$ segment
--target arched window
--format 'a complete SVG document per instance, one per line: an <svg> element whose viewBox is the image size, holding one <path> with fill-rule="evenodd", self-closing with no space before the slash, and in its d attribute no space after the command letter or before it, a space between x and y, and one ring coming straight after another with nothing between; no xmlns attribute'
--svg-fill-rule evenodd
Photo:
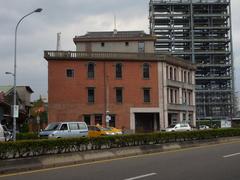
<svg viewBox="0 0 240 180"><path fill-rule="evenodd" d="M171 66L170 69L170 80L173 80L173 70Z"/></svg>
<svg viewBox="0 0 240 180"><path fill-rule="evenodd" d="M177 80L177 70L178 69L174 68L174 80Z"/></svg>
<svg viewBox="0 0 240 180"><path fill-rule="evenodd" d="M149 79L150 75L150 71L149 73L150 69L150 67L148 63L144 63L143 66L143 78L145 79Z"/></svg>
<svg viewBox="0 0 240 180"><path fill-rule="evenodd" d="M88 77L88 78L93 79L94 78L94 74L95 68L94 70L95 66L94 68L94 63L90 62L89 64L88 62L88 75L87 73Z"/></svg>
<svg viewBox="0 0 240 180"><path fill-rule="evenodd" d="M115 74L117 79L121 79L122 77L122 64L121 63L117 63L115 67Z"/></svg>

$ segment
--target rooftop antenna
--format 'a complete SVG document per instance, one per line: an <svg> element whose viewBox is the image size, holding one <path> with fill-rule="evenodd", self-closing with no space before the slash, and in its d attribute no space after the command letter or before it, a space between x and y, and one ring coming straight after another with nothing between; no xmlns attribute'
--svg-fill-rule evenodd
<svg viewBox="0 0 240 180"><path fill-rule="evenodd" d="M59 51L61 50L61 40L60 42L61 38L61 32L58 32L57 35L57 45L56 50Z"/></svg>
<svg viewBox="0 0 240 180"><path fill-rule="evenodd" d="M117 29L116 20L116 15L114 15L114 35L118 34L117 33Z"/></svg>

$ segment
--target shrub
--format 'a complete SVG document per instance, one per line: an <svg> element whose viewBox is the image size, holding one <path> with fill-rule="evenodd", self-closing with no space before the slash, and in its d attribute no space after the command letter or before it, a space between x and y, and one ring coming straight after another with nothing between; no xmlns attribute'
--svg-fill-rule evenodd
<svg viewBox="0 0 240 180"><path fill-rule="evenodd" d="M39 133L17 133L16 135L16 139L19 140L30 140L39 139L38 134Z"/></svg>

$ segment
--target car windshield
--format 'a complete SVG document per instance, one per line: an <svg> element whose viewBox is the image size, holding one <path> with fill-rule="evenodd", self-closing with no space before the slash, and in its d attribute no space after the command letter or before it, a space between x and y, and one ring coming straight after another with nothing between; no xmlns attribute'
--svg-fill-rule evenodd
<svg viewBox="0 0 240 180"><path fill-rule="evenodd" d="M171 125L167 128L174 128L175 126L176 125Z"/></svg>
<svg viewBox="0 0 240 180"><path fill-rule="evenodd" d="M52 123L48 125L45 129L45 131L49 131L56 130L58 128L59 124L60 123Z"/></svg>
<svg viewBox="0 0 240 180"><path fill-rule="evenodd" d="M104 131L109 131L110 129L110 128L98 127L100 129Z"/></svg>

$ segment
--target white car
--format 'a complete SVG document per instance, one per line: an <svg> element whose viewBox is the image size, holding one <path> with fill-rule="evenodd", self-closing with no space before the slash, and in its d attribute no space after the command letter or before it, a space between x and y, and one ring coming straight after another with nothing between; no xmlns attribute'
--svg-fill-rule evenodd
<svg viewBox="0 0 240 180"><path fill-rule="evenodd" d="M199 130L204 130L209 129L209 126L205 125L200 125L199 128Z"/></svg>
<svg viewBox="0 0 240 180"><path fill-rule="evenodd" d="M88 135L88 128L86 123L84 122L56 122L54 123L50 123L44 130L39 133L39 136L43 138L65 138L82 137L87 137Z"/></svg>
<svg viewBox="0 0 240 180"><path fill-rule="evenodd" d="M183 131L191 131L192 130L189 124L187 123L176 123L178 124L171 125L167 128L164 130L167 132Z"/></svg>
<svg viewBox="0 0 240 180"><path fill-rule="evenodd" d="M0 123L0 141L5 141L4 130L2 125Z"/></svg>

